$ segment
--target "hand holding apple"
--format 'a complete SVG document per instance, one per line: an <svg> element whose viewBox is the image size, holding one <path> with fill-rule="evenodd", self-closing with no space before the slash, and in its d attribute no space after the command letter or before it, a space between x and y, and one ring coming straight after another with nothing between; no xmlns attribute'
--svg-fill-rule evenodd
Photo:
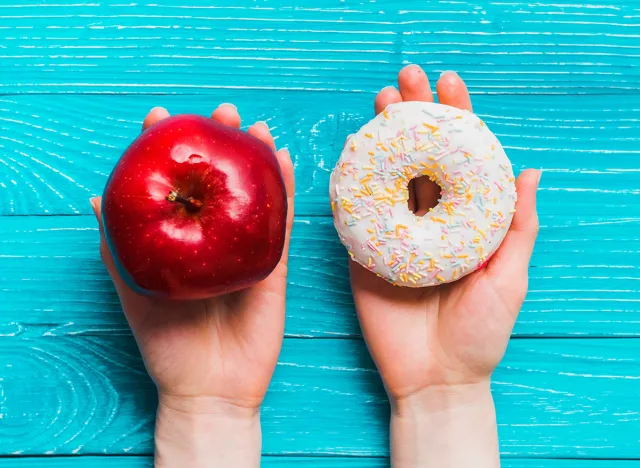
<svg viewBox="0 0 640 468"><path fill-rule="evenodd" d="M179 115L167 118L143 132L124 153L109 178L102 201L105 236L119 273L131 287L144 294L175 299L203 299L245 288L265 278L278 265L284 245L287 209L287 197L279 166L273 149L266 143L248 133L208 118L194 115Z"/></svg>
<svg viewBox="0 0 640 468"><path fill-rule="evenodd" d="M270 236L275 247L253 252L262 254L266 260L259 269L249 271L253 266L240 266L233 273L233 284L242 287L242 268L246 268L247 278L257 279L274 266L268 263L275 260L275 269L264 279L244 289L207 299L184 301L137 294L120 275L105 239L99 198L91 201L101 228L101 255L117 290L125 314L141 351L146 367L158 387L159 405L156 427L156 466L206 466L211 459L211 451L217 451L216 458L226 454L228 466L258 466L260 454L259 408L271 379L281 347L284 330L288 243L293 219L293 203L294 185L293 168L288 150L275 152L286 190L287 202L279 196L275 166L259 165L274 184L268 194L257 190L249 195L251 200L261 206L271 200L278 203L276 212L287 206L285 228L282 232L277 215L273 225L256 213L259 225L272 228ZM144 206L153 219L157 235L163 220L185 220L183 226L196 222L188 212L189 205L179 206L168 200L159 200ZM233 105L222 105L211 115L216 125L227 125L229 134L239 138L240 117ZM210 224L201 244L206 249L205 239L217 229L233 229L237 221L221 208L211 216L221 217ZM275 144L266 124L258 123L249 128L248 134L262 141L271 151L275 151ZM145 119L144 128L151 132L161 128L162 121L170 116L165 109L155 108ZM190 254L177 240L168 255ZM171 177L170 165L160 163L155 168L163 177ZM199 295L212 285L198 282L193 291ZM148 245L138 245L141 250L158 242L151 231ZM139 170L149 175L152 167L144 163ZM195 278L205 278L207 269L203 268ZM254 173L247 169L239 178ZM196 198L192 192L179 196ZM175 189L173 184L160 187ZM139 221L130 217L131 224Z"/></svg>

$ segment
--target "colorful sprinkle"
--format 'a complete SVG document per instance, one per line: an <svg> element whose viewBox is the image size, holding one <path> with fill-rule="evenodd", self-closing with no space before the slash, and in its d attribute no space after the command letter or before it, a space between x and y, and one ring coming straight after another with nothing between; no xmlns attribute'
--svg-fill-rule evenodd
<svg viewBox="0 0 640 468"><path fill-rule="evenodd" d="M451 108L431 103L412 102L391 105L367 127L368 132L361 131L352 138L331 176L332 209L341 239L354 259L393 284L415 287L438 284L455 280L474 270L496 249L510 224L515 208L516 193L511 165L493 135L484 127L484 123L469 113L451 112ZM429 210L428 216L417 217L408 211L408 182L419 176L425 176L442 186L439 205ZM375 254L382 260L374 262Z"/></svg>

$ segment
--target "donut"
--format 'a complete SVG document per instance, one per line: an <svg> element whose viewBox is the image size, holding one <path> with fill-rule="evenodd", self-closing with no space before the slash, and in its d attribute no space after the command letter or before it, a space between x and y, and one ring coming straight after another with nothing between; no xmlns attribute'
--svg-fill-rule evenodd
<svg viewBox="0 0 640 468"><path fill-rule="evenodd" d="M421 102L404 102L390 105L349 139L330 177L330 196L335 228L352 259L394 285L410 287L426 287L455 281L477 270L496 251L509 229L515 210L516 197L515 180L511 164L497 138L475 114L445 105ZM423 216L416 216L408 207L410 179L427 176L441 187L439 204Z"/></svg>

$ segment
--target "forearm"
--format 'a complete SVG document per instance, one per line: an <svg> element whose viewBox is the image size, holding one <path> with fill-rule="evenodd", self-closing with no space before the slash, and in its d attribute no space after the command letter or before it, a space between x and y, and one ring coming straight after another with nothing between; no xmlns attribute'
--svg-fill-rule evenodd
<svg viewBox="0 0 640 468"><path fill-rule="evenodd" d="M485 383L455 387L433 387L419 392L398 402L392 402L391 437L392 468L496 468L500 466L495 409L490 390L490 383Z"/></svg>
<svg viewBox="0 0 640 468"><path fill-rule="evenodd" d="M155 468L256 468L260 466L261 446L261 433L258 409L246 409L223 404L205 404L204 408L193 409L190 404L169 399L160 398L155 429Z"/></svg>

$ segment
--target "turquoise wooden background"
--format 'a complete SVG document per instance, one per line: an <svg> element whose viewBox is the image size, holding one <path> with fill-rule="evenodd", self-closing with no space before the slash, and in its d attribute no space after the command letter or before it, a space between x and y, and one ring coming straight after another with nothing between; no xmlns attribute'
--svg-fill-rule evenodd
<svg viewBox="0 0 640 468"><path fill-rule="evenodd" d="M372 116L374 92L392 82L402 65L413 62L423 65L433 83L442 70L459 70L471 89L476 110L503 142L516 168L544 168L539 198L541 233L531 265L530 289L506 357L493 379L504 465L509 468L640 468L640 142L640 1L536 3L515 1L279 0L0 0L0 467L149 467L151 463L154 393L98 255L98 232L87 198L100 193L115 161L138 132L145 111L158 104L172 111L208 114L221 102L236 102L246 122L268 120L280 145L288 145L294 157L298 189L284 349L263 410L265 468L388 467L387 399L359 333L348 284L345 254L331 226L327 196L328 177L346 137Z"/></svg>

